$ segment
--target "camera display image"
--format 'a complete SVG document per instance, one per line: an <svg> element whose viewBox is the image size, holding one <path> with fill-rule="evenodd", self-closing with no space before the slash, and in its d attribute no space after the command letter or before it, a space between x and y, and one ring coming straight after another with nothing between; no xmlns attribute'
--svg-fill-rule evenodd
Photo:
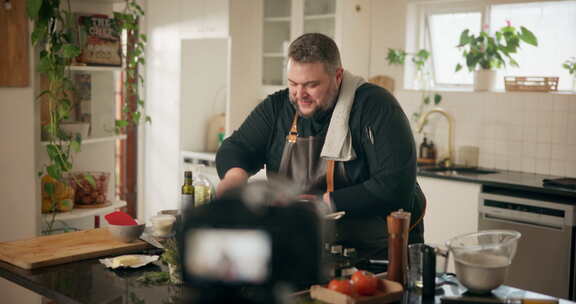
<svg viewBox="0 0 576 304"><path fill-rule="evenodd" d="M189 232L186 236L186 270L193 276L205 280L229 283L248 283L257 284L268 280L272 247L271 239L267 232L254 229L197 229Z"/></svg>

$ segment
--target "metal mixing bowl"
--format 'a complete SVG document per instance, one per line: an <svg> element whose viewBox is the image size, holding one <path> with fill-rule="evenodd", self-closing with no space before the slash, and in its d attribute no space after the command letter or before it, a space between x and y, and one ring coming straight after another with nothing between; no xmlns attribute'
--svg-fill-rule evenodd
<svg viewBox="0 0 576 304"><path fill-rule="evenodd" d="M519 232L510 230L486 230L473 233L466 234L454 237L447 242L447 246L451 251L455 261L456 274L460 282L472 293L487 293L501 285L506 279L509 267L516 252L517 243L521 235Z"/></svg>

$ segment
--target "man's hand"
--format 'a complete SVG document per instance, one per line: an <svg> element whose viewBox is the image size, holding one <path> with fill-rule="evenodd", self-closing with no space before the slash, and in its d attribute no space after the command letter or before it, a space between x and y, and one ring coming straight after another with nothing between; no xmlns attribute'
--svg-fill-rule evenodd
<svg viewBox="0 0 576 304"><path fill-rule="evenodd" d="M227 191L231 189L239 187L245 184L249 177L248 173L242 168L235 167L228 170L225 175L223 179L218 183L216 190L216 197L218 198Z"/></svg>
<svg viewBox="0 0 576 304"><path fill-rule="evenodd" d="M299 195L298 197L301 201L302 200L308 201L315 204L321 214L327 214L331 213L335 211L332 203L331 200L330 194L327 192L322 195L304 194Z"/></svg>

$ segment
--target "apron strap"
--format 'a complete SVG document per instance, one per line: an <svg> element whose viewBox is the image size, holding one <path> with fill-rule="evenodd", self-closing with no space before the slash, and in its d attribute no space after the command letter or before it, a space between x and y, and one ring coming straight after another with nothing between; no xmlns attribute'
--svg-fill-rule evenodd
<svg viewBox="0 0 576 304"><path fill-rule="evenodd" d="M298 136L297 124L298 118L298 113L296 113L293 120L289 134L288 133L287 138L288 142L293 143L295 143Z"/></svg>
<svg viewBox="0 0 576 304"><path fill-rule="evenodd" d="M326 174L326 178L327 192L333 192L334 190L334 175L335 161L333 160L327 160ZM287 136L287 141L291 143L295 143L297 139L298 135L297 125L298 117L298 113L295 113L294 117L289 134Z"/></svg>
<svg viewBox="0 0 576 304"><path fill-rule="evenodd" d="M326 176L327 192L333 192L334 190L334 173L335 161L333 160L327 160L327 169Z"/></svg>

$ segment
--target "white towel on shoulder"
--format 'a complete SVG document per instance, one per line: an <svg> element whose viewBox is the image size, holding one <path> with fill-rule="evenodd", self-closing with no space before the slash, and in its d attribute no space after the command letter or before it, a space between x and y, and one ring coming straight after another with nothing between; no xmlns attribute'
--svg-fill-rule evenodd
<svg viewBox="0 0 576 304"><path fill-rule="evenodd" d="M323 147L321 153L321 157L326 160L345 161L349 161L356 158L356 154L352 146L352 141L349 126L349 119L350 113L354 100L356 89L366 81L362 77L354 75L347 71L344 71L342 83L336 104L330 122Z"/></svg>

